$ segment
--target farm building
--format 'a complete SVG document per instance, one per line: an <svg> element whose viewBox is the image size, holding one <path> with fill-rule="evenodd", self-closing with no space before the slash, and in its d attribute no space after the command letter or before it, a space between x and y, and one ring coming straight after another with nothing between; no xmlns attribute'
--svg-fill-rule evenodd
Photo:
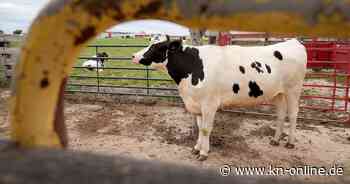
<svg viewBox="0 0 350 184"><path fill-rule="evenodd" d="M142 31L140 32L135 33L135 37L143 38L146 37L151 36L144 31Z"/></svg>

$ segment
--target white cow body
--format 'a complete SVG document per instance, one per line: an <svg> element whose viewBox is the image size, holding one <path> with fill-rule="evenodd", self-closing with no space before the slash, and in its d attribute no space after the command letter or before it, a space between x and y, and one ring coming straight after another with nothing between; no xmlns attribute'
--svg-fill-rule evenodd
<svg viewBox="0 0 350 184"><path fill-rule="evenodd" d="M103 67L101 61L97 60L93 60L92 59L85 61L82 66L85 67L91 68L93 69L97 68L102 69ZM92 56L95 57L97 56Z"/></svg>
<svg viewBox="0 0 350 184"><path fill-rule="evenodd" d="M195 86L191 85L191 76L181 81L179 85L179 92L187 107L191 107L195 106L200 107L200 104L208 98L210 98L223 106L252 106L264 102L269 102L279 94L287 94L288 90L295 87L300 88L304 78L306 70L306 54L304 46L294 39L289 41L269 46L257 47L225 46L225 47L210 45L196 47L199 51L201 57L203 61L205 77L204 81ZM264 94L261 98L252 98L247 95L249 91L248 84L252 79L261 86L263 86ZM272 70L270 74L265 71L259 75L255 70L251 70L251 61L257 61L269 65ZM280 62L277 58L271 57L271 50L277 50L288 55L284 54L284 60ZM240 84L240 90L238 94L233 95L232 90L232 86L233 80ZM200 114L201 109L186 108L193 113ZM239 70L238 66L243 66L246 70L244 75Z"/></svg>
<svg viewBox="0 0 350 184"><path fill-rule="evenodd" d="M270 143L278 146L287 111L290 123L289 139L285 147L294 148L294 135L298 110L298 103L306 70L307 57L305 47L295 39L280 43L268 46L245 47L237 46L225 46L225 47L210 45L194 47L190 46L182 46L180 41L172 41L164 39L153 43L148 47L133 55L133 62L148 65L152 64L158 68L162 65L178 85L179 93L183 100L187 110L197 116L197 125L200 131L197 142L194 148L194 153L200 155L199 160L206 160L209 149L209 139L213 126L214 117L216 112L220 106L234 106L241 107L252 106L264 102L271 102L277 106L277 128L274 139Z"/></svg>

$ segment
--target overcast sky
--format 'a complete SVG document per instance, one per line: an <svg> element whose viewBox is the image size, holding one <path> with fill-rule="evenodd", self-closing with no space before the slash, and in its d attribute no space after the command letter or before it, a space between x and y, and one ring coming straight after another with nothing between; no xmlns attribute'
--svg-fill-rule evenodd
<svg viewBox="0 0 350 184"><path fill-rule="evenodd" d="M0 29L8 33L12 33L16 29L23 29L26 33L32 21L39 12L50 0L0 0ZM139 32L144 31L148 33L164 33L172 35L185 35L189 34L186 27L181 26L168 22L153 20L149 21L139 21L124 23L114 27L109 30L116 31L135 32Z"/></svg>

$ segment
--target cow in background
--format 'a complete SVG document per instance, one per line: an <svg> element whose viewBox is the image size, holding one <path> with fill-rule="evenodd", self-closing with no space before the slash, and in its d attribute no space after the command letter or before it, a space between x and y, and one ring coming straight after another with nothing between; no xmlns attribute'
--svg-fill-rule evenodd
<svg viewBox="0 0 350 184"><path fill-rule="evenodd" d="M105 61L107 61L109 56L106 52L101 52L103 53L98 53L94 56L93 57L92 55L93 59L90 59L84 62L82 66L87 68L88 70L92 71L97 68L100 70L98 71L103 71L103 69L105 65Z"/></svg>

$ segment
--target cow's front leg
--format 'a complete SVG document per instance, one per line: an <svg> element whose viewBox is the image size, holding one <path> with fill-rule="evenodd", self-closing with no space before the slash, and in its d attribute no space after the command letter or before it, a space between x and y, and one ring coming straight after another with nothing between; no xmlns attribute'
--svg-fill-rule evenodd
<svg viewBox="0 0 350 184"><path fill-rule="evenodd" d="M192 154L197 155L199 155L201 149L202 137L203 136L200 130L201 130L202 124L202 116L196 116L196 123L199 131L198 132L198 137L197 142L193 149L192 150Z"/></svg>
<svg viewBox="0 0 350 184"><path fill-rule="evenodd" d="M210 105L206 105L200 109L202 109L202 125L199 131L202 136L201 142L200 153L199 157L198 158L199 161L203 161L207 159L209 150L210 150L210 135L213 128L213 126L216 110L217 112L217 106Z"/></svg>

